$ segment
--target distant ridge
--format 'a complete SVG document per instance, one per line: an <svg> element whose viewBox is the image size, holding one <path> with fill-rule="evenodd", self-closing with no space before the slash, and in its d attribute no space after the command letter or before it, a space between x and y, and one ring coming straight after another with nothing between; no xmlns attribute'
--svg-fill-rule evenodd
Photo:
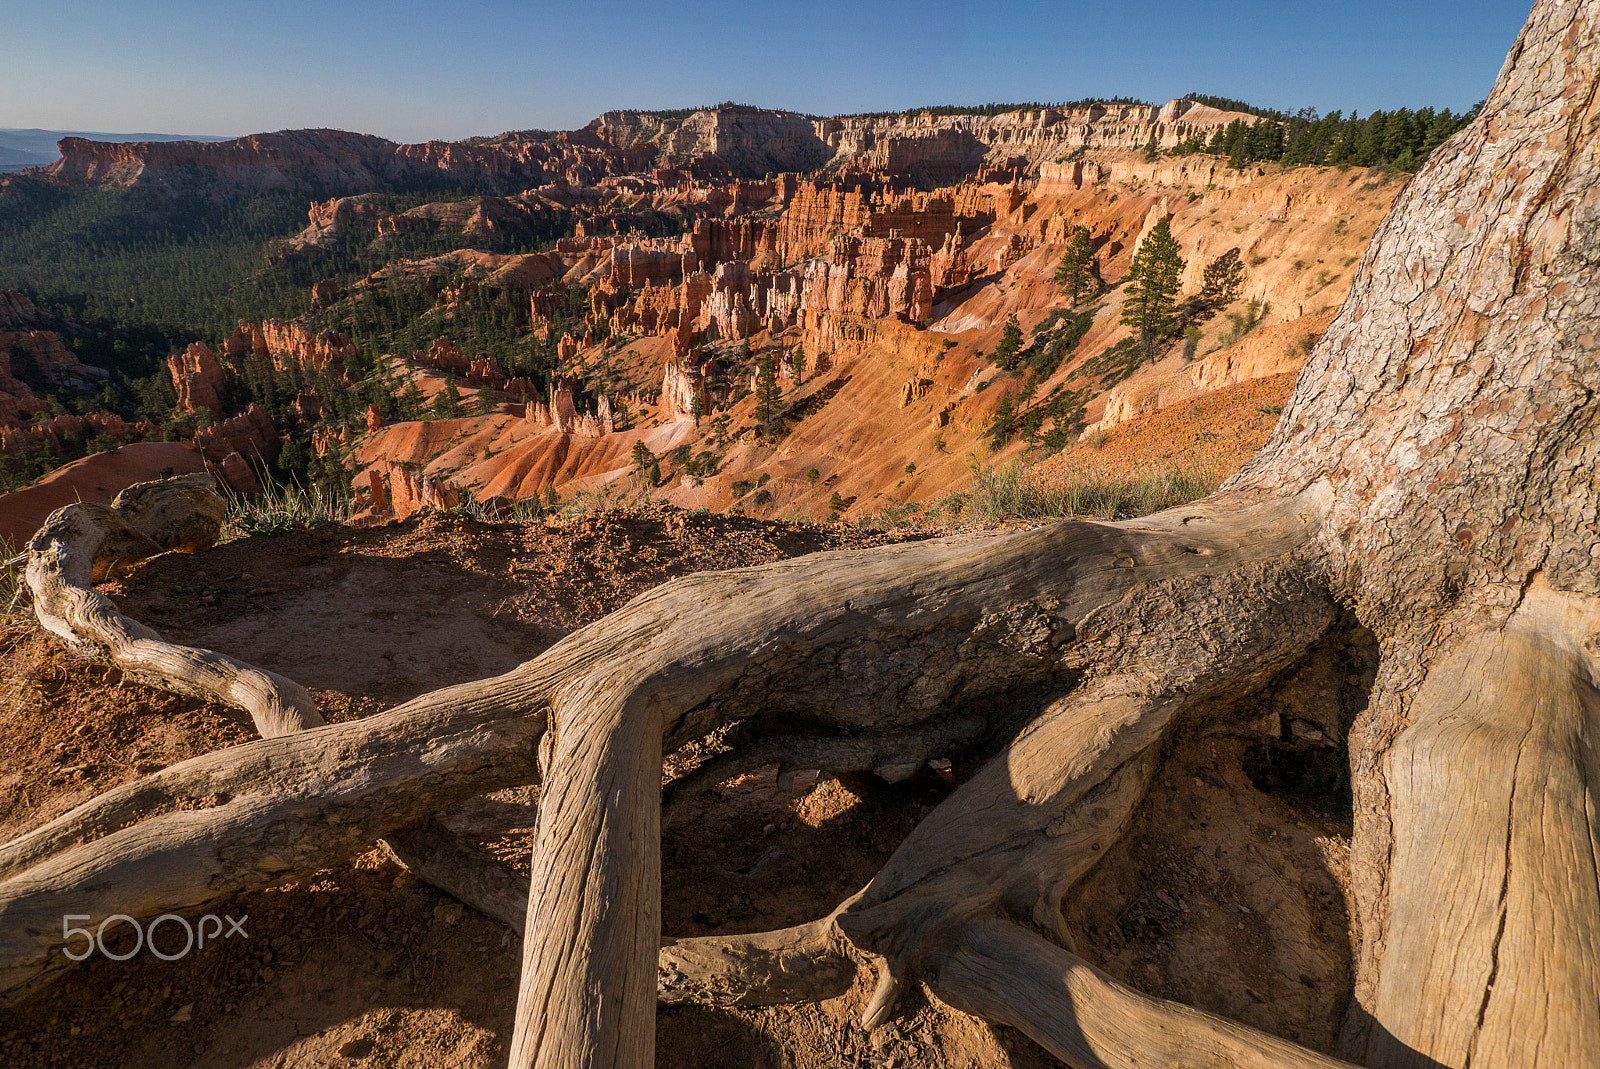
<svg viewBox="0 0 1600 1069"><path fill-rule="evenodd" d="M171 134L138 132L130 133L116 133L41 129L37 128L0 128L0 172L15 172L30 167L46 166L60 157L56 144L63 137L74 137L103 142L139 142L188 140L206 142L225 141L226 137L211 135Z"/></svg>

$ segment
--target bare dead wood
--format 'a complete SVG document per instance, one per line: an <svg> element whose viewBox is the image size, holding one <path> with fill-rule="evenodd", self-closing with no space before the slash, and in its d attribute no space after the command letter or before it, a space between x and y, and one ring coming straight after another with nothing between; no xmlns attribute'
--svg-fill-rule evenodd
<svg viewBox="0 0 1600 1069"><path fill-rule="evenodd" d="M1350 1069L1349 1063L1312 1052L1294 1043L1184 1005L1147 996L1111 978L1073 954L1019 926L994 918L976 918L962 927L948 954L940 958L929 976L932 988L943 1002L986 1019L1016 1027L1074 1069L1145 1069L1152 1066L1213 1066L1231 1069Z"/></svg>
<svg viewBox="0 0 1600 1069"><path fill-rule="evenodd" d="M515 673L443 689L373 717L246 743L184 761L109 792L0 847L0 999L14 1000L71 963L59 952L63 913L88 913L97 920L117 912L140 918L205 906L236 893L299 879L370 848L377 839L471 796L538 780L536 750L545 725L538 677Z"/></svg>
<svg viewBox="0 0 1600 1069"><path fill-rule="evenodd" d="M825 1000L845 993L854 982L858 966L848 953L848 943L837 929L833 914L820 920L786 929L747 935L717 936L667 940L658 952L658 1000L666 1004L689 1002L730 1007L749 1007Z"/></svg>
<svg viewBox="0 0 1600 1069"><path fill-rule="evenodd" d="M1152 644L1176 637L1155 621L1186 620L1162 598L1218 598L1214 587L1247 570L1258 620L1272 619L1272 636L1240 628L1238 650L1254 643L1249 659L1260 671L1305 647L1327 624L1330 612L1308 597L1303 569L1291 565L1280 577L1297 594L1282 610L1259 596L1261 562L1288 558L1316 525L1322 501L1315 491L1268 507L1225 516L1203 505L1124 525L1072 523L990 539L958 538L855 554L846 570L829 554L665 586L578 634L611 654L576 675L551 704L556 751L544 785L512 1065L638 1065L652 1061L658 897L659 739L688 718L702 731L719 721L696 716L703 706L723 706L725 723L750 707L739 695L751 686L818 700L816 715L851 713L851 695L863 686L848 651L863 644L881 648L914 633L919 651L946 650L902 666L903 680L874 681L874 690L902 694L888 715L940 713L953 694L995 673L1010 679L1072 672L1066 649L1081 645L1091 661L1105 650L1087 639L1121 611L1147 619ZM1124 765L1139 770L1100 819L1124 820L1150 767L1141 754L1161 736L1160 703L1107 702L1106 722L1088 727L1090 782L1069 781L1064 793L1084 792ZM955 819L933 853L901 847L919 865L935 866L954 852L967 881L982 882L989 873L973 858L991 849L999 859L1025 849L1058 814L1032 797L1021 800L1012 826L991 811L965 831ZM1205 679L1205 657L1197 657L1162 676L1171 687ZM975 909L966 887L942 886L960 909ZM859 941L892 960L904 949L863 937ZM1180 628L1197 641L1207 628L1192 616ZM1125 710L1137 725L1119 738L1113 725ZM893 861L868 892L898 877ZM630 642L607 641L611 627L626 628ZM899 920L937 910L898 909Z"/></svg>
<svg viewBox="0 0 1600 1069"><path fill-rule="evenodd" d="M79 502L54 512L30 542L25 578L39 623L80 655L115 666L131 679L194 696L218 701L248 713L264 738L323 724L323 720L308 692L293 681L223 654L166 642L157 632L118 612L110 600L92 589L92 582L116 569L126 569L159 552L205 549L215 540L225 508L208 474L196 473L157 482L136 484L120 492L110 506Z"/></svg>
<svg viewBox="0 0 1600 1069"><path fill-rule="evenodd" d="M939 721L917 731L865 736L762 735L706 760L690 774L668 785L662 802L666 820L675 807L699 793L766 766L778 765L780 777L797 770L813 769L834 774L873 771L887 782L899 782L913 776L929 759L964 748L984 730L984 721L972 716Z"/></svg>

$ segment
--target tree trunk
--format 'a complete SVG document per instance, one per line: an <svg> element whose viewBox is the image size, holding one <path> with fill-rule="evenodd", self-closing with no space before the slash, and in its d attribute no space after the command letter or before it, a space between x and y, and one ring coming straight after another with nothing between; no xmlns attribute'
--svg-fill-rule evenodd
<svg viewBox="0 0 1600 1069"><path fill-rule="evenodd" d="M1439 149L1396 201L1267 446L1210 500L1124 524L1083 523L814 557L666 583L501 678L433 693L369 721L315 728L194 759L106 795L0 849L0 993L24 991L52 967L49 919L90 909L150 914L309 872L470 793L544 776L511 1065L645 1068L652 1063L656 998L753 1005L837 994L863 954L880 969L866 1023L887 1021L906 983L1024 1031L1071 1065L1337 1065L1278 1038L1130 990L1076 957L1060 901L1131 824L1175 726L1202 709L1213 715L1299 661L1343 610L1377 635L1382 658L1372 698L1350 738L1355 802L1356 990L1341 1053L1359 1065L1473 1068L1600 1064L1600 879L1591 803L1600 769L1600 447L1595 436L1600 375L1600 0L1539 0L1477 122ZM744 720L753 757L893 770L936 744L999 728L1010 709L1037 710L1000 753L923 821L868 885L817 922L780 932L659 944L660 765L664 751ZM456 872L454 894L511 919L525 894L516 879L468 868L456 845L425 829L397 835L390 847L410 864ZM103 620L49 609L56 631L90 653L106 648ZM193 686L212 666L175 658L155 666L175 686ZM64 570L36 541L29 580Z"/></svg>

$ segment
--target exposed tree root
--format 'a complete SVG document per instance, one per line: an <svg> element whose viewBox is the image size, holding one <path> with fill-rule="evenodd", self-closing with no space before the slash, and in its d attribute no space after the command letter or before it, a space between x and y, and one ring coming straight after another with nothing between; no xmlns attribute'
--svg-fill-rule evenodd
<svg viewBox="0 0 1600 1069"><path fill-rule="evenodd" d="M58 952L63 913L127 914L144 919L166 912L200 908L235 893L300 879L370 848L376 840L459 801L490 791L539 781L535 751L545 726L537 680L517 672L431 693L375 717L250 742L182 762L104 794L0 848L0 998L13 999L50 973L71 964Z"/></svg>
<svg viewBox="0 0 1600 1069"><path fill-rule="evenodd" d="M217 510L196 480L133 487L113 504L59 512L31 546L27 577L43 624L78 650L152 682L248 708L267 738L185 762L113 791L0 848L0 997L13 997L67 962L58 952L63 913L148 917L310 874L395 832L394 852L514 923L521 885L422 820L455 800L544 777L511 1054L512 1069L646 1069L653 1064L656 994L747 1006L838 991L857 952L881 966L867 1024L887 1019L903 986L918 979L955 1004L1019 1027L1075 1066L1329 1067L1339 1064L1276 1038L1122 987L1074 956L1060 898L1127 828L1175 723L1248 692L1304 653L1342 607L1378 637L1383 657L1368 707L1351 732L1357 1003L1346 1048L1369 1065L1502 1069L1600 1064L1600 871L1593 798L1600 775L1600 380L1594 347L1600 315L1600 0L1539 0L1478 120L1436 151L1396 201L1266 447L1210 500L1130 523L1067 523L999 536L972 535L689 577L660 586L499 678L436 691L369 720L324 727L294 684L226 658L165 643L88 588L95 575L164 549L194 548L215 536ZM861 894L821 921L781 932L659 945L661 754L752 716L794 753L824 766L822 737L877 740L827 757L887 771L927 752L899 745L968 718L1026 727L910 834Z"/></svg>
<svg viewBox="0 0 1600 1069"><path fill-rule="evenodd" d="M985 728L984 720L974 717L958 717L928 725L922 730L884 735L850 736L765 735L709 759L687 776L668 785L662 802L666 814L695 795L745 773L777 764L781 777L796 770L811 769L837 774L872 771L891 784L910 778L930 759L962 748L973 741Z"/></svg>
<svg viewBox="0 0 1600 1069"><path fill-rule="evenodd" d="M1304 569L1287 561L1317 517L1316 491L1294 503L1221 519L1207 508L1179 510L1134 525L1069 524L991 539L954 539L855 555L847 572L826 555L665 586L575 636L596 640L607 627L624 627L636 637L574 677L551 703L555 750L543 792L512 1065L645 1065L654 1056L648 1005L655 999L659 896L657 783L663 737L690 721L702 732L752 707L738 698L750 688L807 698L806 717L853 716L883 727L938 712L995 677L1053 679L1069 694L923 823L838 923L853 943L887 959L888 984L872 1015L885 1013L898 976L948 928L1000 899L1059 917L1059 897L1119 834L1145 786L1166 727L1176 713L1220 689L1263 680L1312 643L1332 618L1331 608L1309 592ZM1116 675L1073 689L1079 663L1110 664ZM858 712L864 683L902 699ZM597 1006L589 993L603 987L612 996ZM896 649L914 649L919 656L896 663ZM862 680L865 665L889 678Z"/></svg>
<svg viewBox="0 0 1600 1069"><path fill-rule="evenodd" d="M658 953L658 998L663 1003L692 1002L724 1006L749 1007L822 1000L838 996L851 988L858 967L847 951L847 945L831 916L792 928L754 934L667 940Z"/></svg>
<svg viewBox="0 0 1600 1069"><path fill-rule="evenodd" d="M937 997L957 1008L1017 1028L1075 1069L1144 1069L1155 1066L1215 1066L1236 1069L1349 1069L1349 1063L1321 1055L1279 1038L1180 1004L1147 996L1112 979L1073 954L1018 925L991 917L971 919L953 937L950 950L931 964L930 984Z"/></svg>
<svg viewBox="0 0 1600 1069"><path fill-rule="evenodd" d="M155 554L168 551L192 552L210 545L216 539L225 507L213 490L211 476L199 472L156 483L137 484L119 493L110 506L82 503L55 512L30 542L25 578L40 623L80 655L115 666L132 679L200 698L216 700L249 713L262 737L272 737L325 723L308 692L293 681L216 652L177 645L163 640L155 631L123 615L90 584L117 569L126 569Z"/></svg>
<svg viewBox="0 0 1600 1069"><path fill-rule="evenodd" d="M527 911L528 881L495 861L481 849L467 842L434 819L388 833L381 842L386 851L402 866L420 878L487 916L505 924L520 936Z"/></svg>

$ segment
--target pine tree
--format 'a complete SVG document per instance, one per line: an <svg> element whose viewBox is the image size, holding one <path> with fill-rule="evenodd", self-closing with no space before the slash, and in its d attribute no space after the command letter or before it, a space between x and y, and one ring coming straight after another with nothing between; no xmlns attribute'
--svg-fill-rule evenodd
<svg viewBox="0 0 1600 1069"><path fill-rule="evenodd" d="M1195 318L1206 318L1236 300L1242 287L1243 269L1238 248L1231 248L1206 265L1203 276L1202 289L1198 299L1203 315Z"/></svg>
<svg viewBox="0 0 1600 1069"><path fill-rule="evenodd" d="M642 471L655 462L656 458L641 439L634 443L631 457L634 468L638 471Z"/></svg>
<svg viewBox="0 0 1600 1069"><path fill-rule="evenodd" d="M1179 245L1171 233L1168 222L1163 219L1154 226L1137 250L1125 282L1126 294L1120 321L1138 332L1148 356L1153 358L1158 340L1173 331L1177 292L1184 264Z"/></svg>
<svg viewBox="0 0 1600 1069"><path fill-rule="evenodd" d="M477 390L476 395L478 414L486 415L492 412L498 403L497 395L490 386L486 385Z"/></svg>
<svg viewBox="0 0 1600 1069"><path fill-rule="evenodd" d="M775 436L781 429L782 412L781 395L777 382L775 364L770 352L763 355L758 371L755 388L755 420L763 436Z"/></svg>
<svg viewBox="0 0 1600 1069"><path fill-rule="evenodd" d="M1061 287L1075 308L1084 296L1094 290L1094 256L1091 233L1087 227L1078 227L1074 233L1067 250L1063 256L1053 279Z"/></svg>
<svg viewBox="0 0 1600 1069"><path fill-rule="evenodd" d="M445 387L434 398L432 407L436 415L443 419L455 418L460 415L462 406L460 393L453 381L448 381Z"/></svg>
<svg viewBox="0 0 1600 1069"><path fill-rule="evenodd" d="M1015 396L1008 392L1003 397L993 413L990 426L987 433L1001 444L1009 439L1013 431L1017 412Z"/></svg>
<svg viewBox="0 0 1600 1069"><path fill-rule="evenodd" d="M798 345L791 355L790 361L797 386L804 381L807 368L807 358L802 344Z"/></svg>
<svg viewBox="0 0 1600 1069"><path fill-rule="evenodd" d="M1013 371L1017 367L1022 347L1022 332L1016 315L1012 313L1008 318L1003 328L1001 339L997 344L992 355L993 362L1006 371Z"/></svg>
<svg viewBox="0 0 1600 1069"><path fill-rule="evenodd" d="M423 418L426 410L426 402L415 379L408 377L400 398L400 407L402 416L409 420L415 420Z"/></svg>

